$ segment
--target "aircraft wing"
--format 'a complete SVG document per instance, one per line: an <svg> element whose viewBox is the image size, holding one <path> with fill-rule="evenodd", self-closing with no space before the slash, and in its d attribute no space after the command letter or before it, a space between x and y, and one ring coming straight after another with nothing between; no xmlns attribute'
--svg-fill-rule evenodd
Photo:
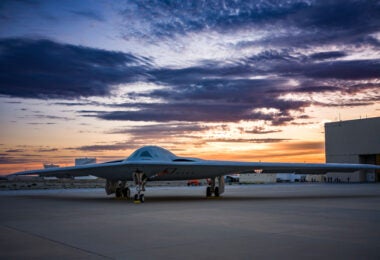
<svg viewBox="0 0 380 260"><path fill-rule="evenodd" d="M152 180L167 180L174 179L178 180L197 179L202 179L237 173L243 174L248 173L259 173L263 174L274 173L286 173L309 174L325 174L329 172L353 172L361 170L380 170L380 166L373 165L357 164L318 164L296 163L256 163L244 162L222 161L200 161L202 162L188 163L181 163L161 165L160 173L155 175L154 174L148 175ZM145 165L145 172L155 168L154 166Z"/></svg>
<svg viewBox="0 0 380 260"><path fill-rule="evenodd" d="M76 166L65 167L49 168L44 169L23 171L8 175L8 177L27 175L37 175L43 177L50 177L65 178L85 176L93 175L94 176L109 179L116 179L124 177L120 179L131 179L132 173L136 170L135 165L126 164L121 161L117 162L104 163L96 164L92 164Z"/></svg>
<svg viewBox="0 0 380 260"><path fill-rule="evenodd" d="M269 173L286 173L309 174L324 174L328 172L352 172L362 170L380 170L380 166L361 164L320 164L298 163L276 163L246 162L222 161L212 161L200 160L168 161L124 161L96 164L68 167L52 168L19 172L11 175L37 175L41 176L70 177L84 176L91 175L111 180L132 180L133 173L137 171L144 172L149 180L182 180L210 178L229 174L238 173L242 174L256 172L264 174Z"/></svg>

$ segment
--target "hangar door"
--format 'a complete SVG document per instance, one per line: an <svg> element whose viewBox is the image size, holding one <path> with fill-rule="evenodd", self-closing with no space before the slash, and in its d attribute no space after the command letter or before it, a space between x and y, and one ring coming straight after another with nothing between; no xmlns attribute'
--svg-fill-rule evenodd
<svg viewBox="0 0 380 260"><path fill-rule="evenodd" d="M373 154L371 155L360 155L360 163L369 164L371 164L380 165L380 154ZM375 181L380 182L380 170L377 170L375 173L376 178Z"/></svg>

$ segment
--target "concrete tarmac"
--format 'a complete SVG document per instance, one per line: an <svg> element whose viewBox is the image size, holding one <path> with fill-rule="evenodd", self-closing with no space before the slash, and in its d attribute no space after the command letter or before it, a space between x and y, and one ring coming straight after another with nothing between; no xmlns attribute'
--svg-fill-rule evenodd
<svg viewBox="0 0 380 260"><path fill-rule="evenodd" d="M147 190L145 204L135 204L131 201L117 200L106 195L103 189L32 190L26 191L0 191L0 259L212 259L380 259L380 184L268 184L264 185L228 185L221 199L205 199L205 187L152 187Z"/></svg>

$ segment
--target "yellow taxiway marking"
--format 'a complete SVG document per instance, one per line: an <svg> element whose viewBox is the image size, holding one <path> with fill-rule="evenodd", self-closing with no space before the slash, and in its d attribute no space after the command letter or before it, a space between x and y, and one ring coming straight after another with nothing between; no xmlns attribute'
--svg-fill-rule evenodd
<svg viewBox="0 0 380 260"><path fill-rule="evenodd" d="M222 197L207 197L207 199L220 199Z"/></svg>

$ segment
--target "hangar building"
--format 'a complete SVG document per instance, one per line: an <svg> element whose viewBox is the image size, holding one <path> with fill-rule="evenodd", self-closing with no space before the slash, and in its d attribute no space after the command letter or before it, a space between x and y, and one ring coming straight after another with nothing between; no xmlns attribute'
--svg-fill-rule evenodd
<svg viewBox="0 0 380 260"><path fill-rule="evenodd" d="M326 163L363 163L380 165L380 117L372 118L326 123L325 126L325 145ZM375 172L357 172L350 175L334 173L335 174L329 173L330 177L338 178L344 181L350 180L354 182L363 182L368 181L372 182L376 181L380 181L380 171Z"/></svg>

